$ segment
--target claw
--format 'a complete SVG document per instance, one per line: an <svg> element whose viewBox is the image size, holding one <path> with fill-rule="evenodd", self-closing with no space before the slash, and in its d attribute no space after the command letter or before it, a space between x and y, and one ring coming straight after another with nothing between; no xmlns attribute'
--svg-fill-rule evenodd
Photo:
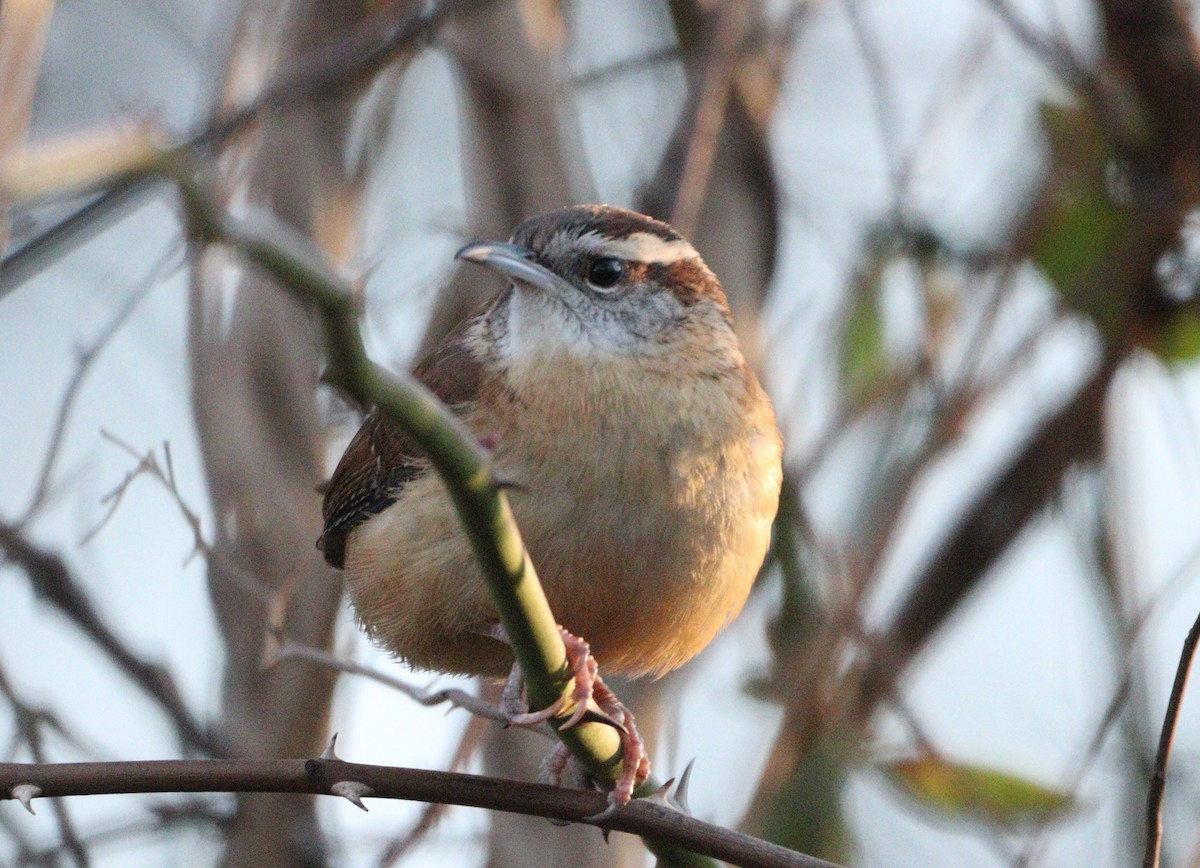
<svg viewBox="0 0 1200 868"><path fill-rule="evenodd" d="M539 711L513 714L509 714L506 725L515 725L525 727L533 727L545 722L557 716L567 701L565 697L561 697L550 706Z"/></svg>
<svg viewBox="0 0 1200 868"><path fill-rule="evenodd" d="M588 714L589 709L586 703L579 703L577 702L573 711L569 718L559 726L559 731L573 728L582 722ZM566 700L559 700L561 702Z"/></svg>
<svg viewBox="0 0 1200 868"><path fill-rule="evenodd" d="M584 714L581 716L580 723L600 723L611 727L623 734L627 734L628 730L623 724L605 713L589 707L585 707ZM561 730L568 729L575 725L577 725L569 720L558 728Z"/></svg>
<svg viewBox="0 0 1200 868"><path fill-rule="evenodd" d="M549 707L536 711L522 711L526 706L523 696L524 684L522 672L518 663L514 663L507 681L501 693L500 706L506 717L505 726L535 727L558 715L566 703L565 697L561 697Z"/></svg>

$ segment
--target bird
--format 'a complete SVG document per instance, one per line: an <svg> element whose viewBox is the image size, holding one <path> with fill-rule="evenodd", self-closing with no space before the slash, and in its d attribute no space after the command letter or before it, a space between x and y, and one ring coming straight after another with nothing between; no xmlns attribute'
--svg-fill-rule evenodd
<svg viewBox="0 0 1200 868"><path fill-rule="evenodd" d="M534 566L566 640L576 679L576 701L602 689L617 723L633 719L587 668L634 677L663 675L693 658L741 611L767 552L782 481L782 443L771 402L741 350L722 285L688 240L664 222L614 205L576 205L533 217L516 227L508 242L479 242L462 248L456 258L483 266L505 279L483 309L463 321L416 366L412 374L446 404L491 453L493 473L502 482ZM324 531L317 543L329 565L341 569L356 618L374 643L417 670L498 678L519 676L484 580L442 481L398 423L376 410L367 416L324 488ZM616 800L622 802L649 771L639 739L627 749Z"/></svg>

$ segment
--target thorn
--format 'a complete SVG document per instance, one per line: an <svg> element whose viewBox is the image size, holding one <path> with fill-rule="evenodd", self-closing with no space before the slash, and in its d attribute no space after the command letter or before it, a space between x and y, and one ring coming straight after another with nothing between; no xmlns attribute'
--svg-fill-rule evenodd
<svg viewBox="0 0 1200 868"><path fill-rule="evenodd" d="M651 794L643 798L647 800L661 802L669 804L669 794L671 787L675 784L676 778L671 778Z"/></svg>
<svg viewBox="0 0 1200 868"><path fill-rule="evenodd" d="M609 839L611 830L606 827L600 829L603 839L606 845L609 844Z"/></svg>
<svg viewBox="0 0 1200 868"><path fill-rule="evenodd" d="M614 801L610 801L607 807L602 811L594 815L582 818L582 822L596 824L605 822L614 817L622 807Z"/></svg>
<svg viewBox="0 0 1200 868"><path fill-rule="evenodd" d="M514 491L522 493L528 493L529 489L526 485L515 481L496 478L493 481L493 485L496 491Z"/></svg>
<svg viewBox="0 0 1200 868"><path fill-rule="evenodd" d="M680 810L684 813L690 816L692 812L688 803L688 790L690 782L690 778L695 762L695 756L688 763L681 777L675 792L674 799Z"/></svg>
<svg viewBox="0 0 1200 868"><path fill-rule="evenodd" d="M323 760L340 760L335 751L336 743L339 734L335 731L331 736L324 751L319 758Z"/></svg>
<svg viewBox="0 0 1200 868"><path fill-rule="evenodd" d="M22 783L12 787L11 792L11 796L19 801L28 810L31 815L36 815L32 805L32 800L37 797L43 792L41 787L35 784L27 783Z"/></svg>
<svg viewBox="0 0 1200 868"><path fill-rule="evenodd" d="M332 794L341 796L365 812L368 811L361 797L373 794L373 789L365 784L357 781L337 781L329 788Z"/></svg>

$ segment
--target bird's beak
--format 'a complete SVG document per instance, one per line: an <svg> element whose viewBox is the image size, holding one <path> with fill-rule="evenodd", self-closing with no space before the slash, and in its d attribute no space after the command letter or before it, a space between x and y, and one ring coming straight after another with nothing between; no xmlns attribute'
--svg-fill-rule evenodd
<svg viewBox="0 0 1200 868"><path fill-rule="evenodd" d="M480 264L514 280L556 294L572 289L571 285L558 275L534 261L532 252L520 246L503 242L479 242L465 246L456 253L454 258Z"/></svg>

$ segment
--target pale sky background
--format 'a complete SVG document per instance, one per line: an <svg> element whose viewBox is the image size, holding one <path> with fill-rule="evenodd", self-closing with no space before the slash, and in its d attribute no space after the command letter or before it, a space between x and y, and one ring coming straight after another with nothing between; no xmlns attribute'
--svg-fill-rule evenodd
<svg viewBox="0 0 1200 868"><path fill-rule="evenodd" d="M133 649L168 664L193 707L211 710L219 698L220 659L199 558L186 563L191 535L166 492L147 478L134 482L116 515L90 544L76 545L106 512L101 502L135 463L99 433L105 430L143 451L169 442L180 489L211 531L190 408L185 351L185 273L161 279L92 369L74 411L58 468L55 500L34 526L35 539L61 552ZM1072 520L1095 509L1099 479L1078 477L1069 484L1063 511L1040 519L1007 555L992 580L926 654L906 687L908 702L938 746L955 759L993 766L1054 786L1074 768L1115 685L1109 629ZM767 309L769 388L785 424L790 460L802 458L829 418L829 372L815 367L862 226L887 210L890 177L865 70L841 2L820 4L797 46L772 134L783 208L778 269ZM998 28L979 69L931 125L922 120L931 102L945 102L953 59L994 21L985 3L962 0L864 0L859 5L890 74L901 151L926 129L909 196L912 208L955 243L982 243L1017 209L1038 172L1037 97L1054 90L1040 66ZM0 303L0 515L13 519L27 503L77 347L87 344L179 240L173 205L152 201ZM212 52L229 20L230 5L124 0L66 1L56 8L33 125L34 140L146 113L179 130L202 117L222 59ZM433 51L412 65L401 93L391 183L375 191L367 210L365 260L373 263L366 334L376 359L404 366L466 226L449 70ZM1196 520L1200 470L1196 417L1200 381L1194 366L1170 373L1148 357L1122 371L1110 400L1111 486L1103 493L1128 554L1121 576L1148 602L1200 546ZM179 750L159 715L10 569L0 569L0 659L22 695L51 707L85 738L86 756L114 759L174 757ZM779 715L740 690L768 659L763 629L775 602L768 591L687 672L672 775L697 754L691 805L701 819L736 823L750 795ZM934 466L906 516L869 614L884 616L927 549L1029 429L1034 412L1052 408L1086 372L1097 347L1086 326L1063 326L1029 360L1023 376L972 422L961 447ZM669 66L578 92L576 106L601 199L623 205L656 162L667 115L681 106L682 75ZM987 834L929 820L870 772L853 777L846 796L860 848L857 865L1006 865ZM375 684L343 678L332 714L343 758L437 769L447 761L465 714L423 708ZM1051 835L1045 865L1116 865L1128 854L1119 798L1125 769L1112 738L1082 787L1083 808ZM631 57L659 47L664 13L652 4L627 1L580 8L570 69L583 72L611 57L613 40ZM1160 721L1179 647L1200 603L1200 581L1187 574L1149 619L1139 651L1152 666L1147 701ZM818 531L836 540L854 523L870 445L849 443L819 473L805 498ZM322 819L349 844L339 864L361 865L415 817L419 805L374 800L367 815L338 799L321 800ZM200 832L176 832L96 851L98 866L205 865L216 851ZM468 864L486 815L456 808L408 865ZM1049 315L1051 290L1031 268L1002 314L1010 347ZM1024 2L1022 15L1066 34L1085 56L1096 51L1088 4ZM84 831L136 815L136 796L75 798L70 809ZM1200 699L1185 705L1171 776L1195 791ZM1172 788L1168 803L1168 855L1190 852L1197 804ZM56 829L47 805L34 820L9 801L0 810L34 840L52 841ZM346 612L339 642L361 659L398 671L360 638ZM897 324L888 340L905 347L906 276L888 282ZM901 743L902 729L883 724L880 751ZM51 741L55 760L81 759L78 749ZM11 858L11 843L0 826L0 864ZM0 709L0 736L12 728Z"/></svg>

